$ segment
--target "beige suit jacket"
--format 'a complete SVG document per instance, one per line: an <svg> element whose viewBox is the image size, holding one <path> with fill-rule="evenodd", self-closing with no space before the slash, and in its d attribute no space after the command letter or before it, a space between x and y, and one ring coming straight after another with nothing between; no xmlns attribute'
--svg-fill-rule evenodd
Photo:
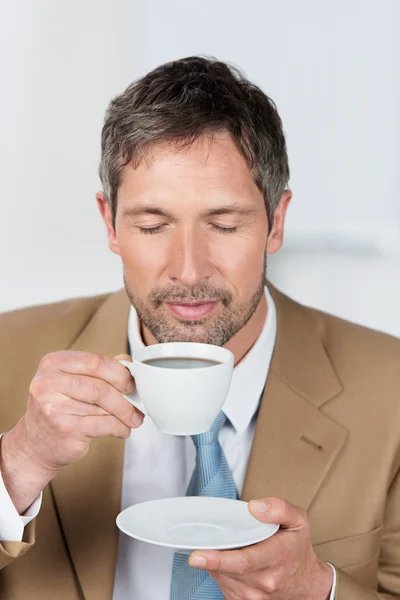
<svg viewBox="0 0 400 600"><path fill-rule="evenodd" d="M308 510L314 548L323 560L330 561L338 568L337 600L400 599L400 341L299 305L270 286L277 307L278 335L269 374L260 409L242 497L246 500L276 495ZM0 600L112 600L118 532L114 521L120 509L123 456L123 440L111 438L93 440L89 453L83 460L60 473L46 489L40 514L26 529L23 543L0 541ZM93 351L111 356L127 352L127 326L129 302L124 291L112 294L31 308L0 315L0 432L9 430L24 412L30 383L41 359L47 353L62 349Z"/></svg>

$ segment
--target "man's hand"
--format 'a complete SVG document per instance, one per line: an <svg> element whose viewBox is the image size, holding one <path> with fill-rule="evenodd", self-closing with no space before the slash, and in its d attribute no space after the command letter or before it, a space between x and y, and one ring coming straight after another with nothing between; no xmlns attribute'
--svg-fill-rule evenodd
<svg viewBox="0 0 400 600"><path fill-rule="evenodd" d="M223 551L197 551L191 554L189 561L190 566L207 570L217 582L226 600L329 600L334 575L330 566L320 560L313 550L310 539L309 521L305 511L279 498L268 498L264 500L251 501L248 506L250 513L258 520L264 523L277 523L282 526L275 535L260 543L239 550Z"/></svg>
<svg viewBox="0 0 400 600"><path fill-rule="evenodd" d="M84 457L88 451L91 438L113 436L124 438L129 437L132 427L138 427L143 421L143 414L124 398L122 393L129 394L135 392L135 384L128 369L115 360L99 354L71 351L62 351L49 354L42 359L37 372L31 383L26 412L14 428L4 435L1 441L0 470L7 490L20 515L24 512L47 484L60 470Z"/></svg>

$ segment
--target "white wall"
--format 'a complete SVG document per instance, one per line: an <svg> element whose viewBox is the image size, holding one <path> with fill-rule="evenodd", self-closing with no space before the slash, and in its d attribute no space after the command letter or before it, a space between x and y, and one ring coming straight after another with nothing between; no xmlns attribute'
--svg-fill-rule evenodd
<svg viewBox="0 0 400 600"><path fill-rule="evenodd" d="M338 0L329 3L316 0L235 0L203 0L197 3L178 0L120 0L53 3L49 0L15 3L3 0L0 29L6 94L0 100L2 182L1 207L2 221L0 310L75 295L94 293L118 287L122 279L118 259L109 253L94 201L101 120L108 100L133 80L164 61L197 53L213 55L238 65L276 101L287 134L294 198L289 216L286 251L270 261L271 280L300 300L354 320L400 335L400 229L399 188L400 43L397 31L400 14L399 0Z"/></svg>
<svg viewBox="0 0 400 600"><path fill-rule="evenodd" d="M289 212L285 251L270 259L269 276L280 288L301 301L344 317L400 336L400 204L399 200L400 118L400 42L398 34L400 7L398 0L337 0L330 2L315 0L256 0L221 2L202 0L194 11L192 3L181 0L139 0L137 4L137 29L133 40L137 74L142 74L163 61L198 53L211 54L236 64L276 102L286 131L292 176L291 182L294 198Z"/></svg>
<svg viewBox="0 0 400 600"><path fill-rule="evenodd" d="M65 3L48 0L1 0L0 5L0 70L2 85L0 100L0 154L1 176L0 211L1 219L0 254L0 311L77 295L91 294L122 287L119 259L107 249L105 232L95 202L95 193L99 187L97 173L100 145L100 133L105 108L112 96L122 91L133 76L130 42L133 19L130 3L124 0L71 0Z"/></svg>

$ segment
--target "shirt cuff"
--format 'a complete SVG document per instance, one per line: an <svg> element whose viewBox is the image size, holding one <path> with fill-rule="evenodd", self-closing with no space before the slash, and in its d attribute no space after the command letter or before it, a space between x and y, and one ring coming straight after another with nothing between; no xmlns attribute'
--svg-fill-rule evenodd
<svg viewBox="0 0 400 600"><path fill-rule="evenodd" d="M24 527L30 523L38 514L41 506L42 498L42 492L22 516L18 513L10 497L6 488L0 472L0 541L9 541L22 542L24 531Z"/></svg>
<svg viewBox="0 0 400 600"><path fill-rule="evenodd" d="M329 600L334 600L335 597L336 587L337 578L336 571L335 567L329 562L326 563L332 568L333 574L333 582L330 597L329 595Z"/></svg>

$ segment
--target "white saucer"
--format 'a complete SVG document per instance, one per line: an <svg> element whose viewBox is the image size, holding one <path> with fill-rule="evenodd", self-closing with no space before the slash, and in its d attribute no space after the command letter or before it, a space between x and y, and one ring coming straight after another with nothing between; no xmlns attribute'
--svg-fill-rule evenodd
<svg viewBox="0 0 400 600"><path fill-rule="evenodd" d="M132 537L148 543L184 550L208 549L221 550L239 548L257 543L270 537L279 529L279 525L273 524L264 524L256 520L248 511L247 502L222 498L194 496L159 499L140 503L127 508L118 515L116 522L120 530Z"/></svg>

